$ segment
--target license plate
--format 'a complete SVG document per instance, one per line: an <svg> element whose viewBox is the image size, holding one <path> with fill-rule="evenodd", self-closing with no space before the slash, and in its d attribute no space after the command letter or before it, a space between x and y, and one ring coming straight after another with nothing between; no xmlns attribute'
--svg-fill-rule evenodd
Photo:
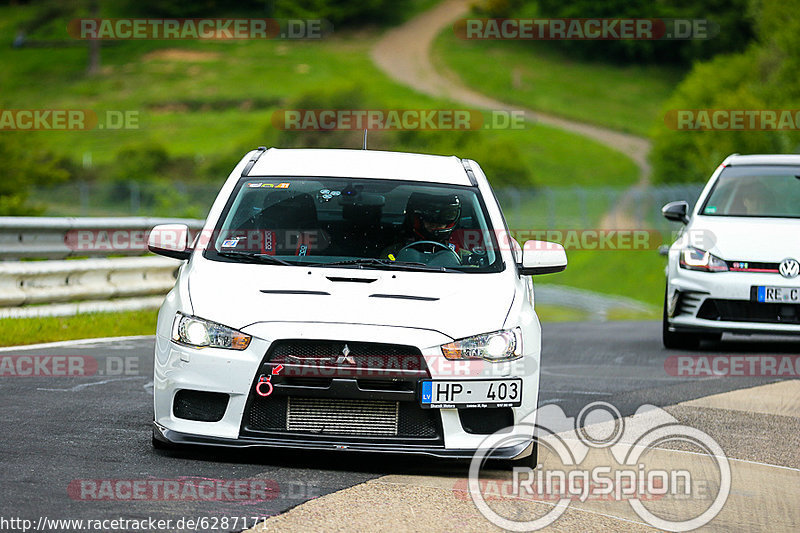
<svg viewBox="0 0 800 533"><path fill-rule="evenodd" d="M462 407L483 408L516 407L521 405L522 393L522 379L501 379L499 380L428 381L422 381L420 403L423 408L455 408Z"/></svg>
<svg viewBox="0 0 800 533"><path fill-rule="evenodd" d="M756 289L756 301L763 303L800 303L800 288L794 288L767 286L758 286Z"/></svg>

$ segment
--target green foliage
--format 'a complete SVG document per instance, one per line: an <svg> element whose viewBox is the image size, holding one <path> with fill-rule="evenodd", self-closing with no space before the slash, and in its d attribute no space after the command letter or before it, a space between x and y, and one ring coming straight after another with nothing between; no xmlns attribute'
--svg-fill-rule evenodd
<svg viewBox="0 0 800 533"><path fill-rule="evenodd" d="M684 109L756 109L800 109L800 88L797 83L797 74L800 61L800 0L792 0L780 3L755 0L751 6L758 32L758 41L743 53L718 57L711 61L697 64L664 106L664 111ZM800 153L800 133L796 130L761 131L697 131L673 130L662 124L654 134L654 147L651 155L655 182L704 181L721 161L730 153Z"/></svg>
<svg viewBox="0 0 800 533"><path fill-rule="evenodd" d="M40 210L36 206L29 203L29 192L31 186L57 183L66 180L70 175L66 161L55 157L50 153L35 145L29 145L23 142L25 133L19 134L6 133L0 134L0 160L3 164L0 170L0 215L20 216L37 214Z"/></svg>
<svg viewBox="0 0 800 533"><path fill-rule="evenodd" d="M533 179L518 145L495 138L488 138L484 131L437 131L401 130L373 132L368 133L368 148L376 150L408 151L442 155L460 155L479 162L494 186L514 185L523 186L533 186ZM302 94L288 102L286 108L306 110L315 109L382 109L378 101L367 96L365 89L358 85L316 89ZM360 148L363 143L363 131L280 131L275 137L273 128L269 127L264 130L264 137L274 141L276 146L288 148Z"/></svg>
<svg viewBox="0 0 800 533"><path fill-rule="evenodd" d="M349 26L366 23L384 23L398 20L409 7L409 0L276 0L269 1L259 0L240 0L233 5L229 0L206 0L187 2L180 0L128 0L123 4L125 12L151 17L198 17L244 15L254 17L293 18L320 18L337 25Z"/></svg>
<svg viewBox="0 0 800 533"><path fill-rule="evenodd" d="M698 59L707 59L717 54L742 51L753 38L752 23L748 17L747 0L675 0L655 2L651 0L607 0L600 2L591 0L493 0L493 4L509 3L518 7L512 8L514 17L537 18L628 18L651 19L707 19L718 28L718 32L709 39L663 40L566 40L552 41L553 46L579 57L615 62L678 63L687 64Z"/></svg>

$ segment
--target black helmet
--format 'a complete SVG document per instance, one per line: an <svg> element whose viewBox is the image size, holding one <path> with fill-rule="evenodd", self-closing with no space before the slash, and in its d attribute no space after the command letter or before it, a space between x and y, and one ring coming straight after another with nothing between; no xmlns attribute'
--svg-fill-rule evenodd
<svg viewBox="0 0 800 533"><path fill-rule="evenodd" d="M406 210L406 217L409 221L415 234L425 240L431 240L442 241L448 239L460 218L461 214L461 202L456 194L441 194L413 193L409 198Z"/></svg>

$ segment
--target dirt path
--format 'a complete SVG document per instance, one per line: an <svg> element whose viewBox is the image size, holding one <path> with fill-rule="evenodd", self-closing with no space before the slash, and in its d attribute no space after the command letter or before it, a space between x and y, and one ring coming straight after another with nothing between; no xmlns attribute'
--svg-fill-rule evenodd
<svg viewBox="0 0 800 533"><path fill-rule="evenodd" d="M431 60L431 49L433 41L442 30L467 14L469 9L469 0L446 0L430 10L419 15L403 25L387 32L375 45L371 53L374 63L393 79L422 93L437 97L444 97L468 106L496 110L523 110L527 120L551 126L587 137L626 155L636 163L640 170L640 180L636 187L642 187L649 182L650 167L647 160L650 144L647 139L595 125L580 122L507 104L475 91L463 85L455 74L448 70L433 64ZM627 225L624 214L630 201L624 197L616 208L604 218L603 226L618 227Z"/></svg>

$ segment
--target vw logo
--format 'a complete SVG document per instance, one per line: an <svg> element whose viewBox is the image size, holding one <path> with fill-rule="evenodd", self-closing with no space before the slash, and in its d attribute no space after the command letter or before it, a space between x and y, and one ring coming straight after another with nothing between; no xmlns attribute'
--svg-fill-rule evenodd
<svg viewBox="0 0 800 533"><path fill-rule="evenodd" d="M793 259L785 259L780 263L779 267L779 271L782 276L786 278L793 278L797 277L800 272L800 264L797 260Z"/></svg>

